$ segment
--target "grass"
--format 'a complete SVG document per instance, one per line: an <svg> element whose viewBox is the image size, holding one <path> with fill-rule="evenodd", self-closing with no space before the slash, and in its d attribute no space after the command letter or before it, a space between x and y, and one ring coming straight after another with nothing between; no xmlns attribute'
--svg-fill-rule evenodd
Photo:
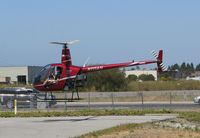
<svg viewBox="0 0 200 138"><path fill-rule="evenodd" d="M124 124L106 129L102 130L95 131L90 133L79 136L76 138L91 138L100 137L104 138L111 137L154 137L152 138L159 137L181 137L185 138L192 137L199 137L200 135L199 130L191 130L190 128L186 128L182 129L170 127L164 127L157 125L153 124L155 123L151 123L137 124L132 123L130 124Z"/></svg>
<svg viewBox="0 0 200 138"><path fill-rule="evenodd" d="M133 81L128 84L128 86L127 90L130 91L155 91L172 90L200 90L200 81L190 80L175 80L173 81L153 81L139 82Z"/></svg>
<svg viewBox="0 0 200 138"><path fill-rule="evenodd" d="M79 110L81 111L77 111L59 112L41 112L23 113L17 113L16 115L12 112L0 112L0 117L51 117L68 116L95 116L112 115L136 115L153 114L169 114L174 112L167 110L154 111L156 110L143 110L145 111L137 110Z"/></svg>
<svg viewBox="0 0 200 138"><path fill-rule="evenodd" d="M200 81L192 80L172 80L170 81L146 81L142 82L132 81L128 83L127 87L124 88L118 91L155 91L172 90L200 90ZM27 87L31 88L34 86L30 85L25 85L19 84L15 83L17 84L5 84L1 85L0 83L0 89L4 88L5 87ZM87 91L95 91L95 89L91 89L85 88L80 91L82 91L86 92ZM58 93L60 92L62 91L58 91Z"/></svg>
<svg viewBox="0 0 200 138"><path fill-rule="evenodd" d="M199 122L200 124L200 112L179 112L179 118L183 118L191 122Z"/></svg>
<svg viewBox="0 0 200 138"><path fill-rule="evenodd" d="M193 121L196 122L200 122L200 112L188 111L189 112L175 111L168 110L162 109L164 110L81 110L77 111L59 112L43 112L21 113L17 113L16 115L12 112L0 112L0 117L51 117L68 116L97 116L114 115L136 115L153 114L179 114L179 118L183 118L191 122Z"/></svg>
<svg viewBox="0 0 200 138"><path fill-rule="evenodd" d="M2 88L11 87L20 87L33 88L33 86L32 85L28 85L20 84L21 83L17 84L19 83L16 83L12 84L0 84L0 91Z"/></svg>
<svg viewBox="0 0 200 138"><path fill-rule="evenodd" d="M93 137L96 137L104 135L113 133L114 132L128 131L127 130L131 131L136 128L140 127L142 125L137 124L133 124L129 123L131 124L124 124L117 126L102 130L96 131L83 135L77 138Z"/></svg>
<svg viewBox="0 0 200 138"><path fill-rule="evenodd" d="M134 133L137 129L138 130L142 133L150 133L148 134L150 137L157 133L157 137L165 137L173 134L176 138L178 134L179 136L177 137L188 137L188 135L194 135L194 137L199 137L199 130L196 125L195 131L193 131L189 128L186 127L184 130L174 129L168 129L163 127L162 129L158 128L158 126L156 127L151 123L140 124L136 124L130 123L132 124L124 124L106 129L92 132L88 133L89 134L82 135L76 138L84 138L101 137L105 137L107 136L112 137L116 137L120 135L121 135L124 137L129 136L133 136L133 137L138 134L136 133L134 136ZM175 112L169 111L169 113L177 113L179 114L179 118L183 118L191 122L196 122L198 125L200 122L200 112L179 112L173 111ZM126 132L126 134L127 135L123 136L123 132ZM151 128L147 128L146 126L151 126ZM147 137L143 135L142 137ZM146 112L145 110L144 112ZM154 113L153 111L152 113ZM150 132L151 131L153 132ZM155 132L156 131L158 132Z"/></svg>

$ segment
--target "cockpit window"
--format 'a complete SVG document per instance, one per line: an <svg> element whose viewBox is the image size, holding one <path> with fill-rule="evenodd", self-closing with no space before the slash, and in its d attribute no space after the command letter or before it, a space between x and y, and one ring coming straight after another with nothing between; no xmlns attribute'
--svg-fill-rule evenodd
<svg viewBox="0 0 200 138"><path fill-rule="evenodd" d="M63 71L62 67L56 66L55 66L48 65L44 67L40 70L38 72L35 76L33 83L36 84L40 84L46 81L47 80L55 80L59 79L62 73L62 69Z"/></svg>
<svg viewBox="0 0 200 138"><path fill-rule="evenodd" d="M34 85L36 83L42 83L45 79L49 70L49 68L52 66L50 65L46 65L46 66L39 70L35 76L33 81Z"/></svg>

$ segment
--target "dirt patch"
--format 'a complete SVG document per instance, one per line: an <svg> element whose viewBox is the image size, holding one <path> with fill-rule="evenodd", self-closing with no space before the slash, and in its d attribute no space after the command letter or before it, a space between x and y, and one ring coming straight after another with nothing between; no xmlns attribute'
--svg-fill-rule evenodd
<svg viewBox="0 0 200 138"><path fill-rule="evenodd" d="M200 133L196 131L186 130L173 129L165 128L153 128L152 126L146 127L146 126L143 128L139 128L132 130L128 131L116 132L112 134L108 135L101 136L98 138L198 138L200 137Z"/></svg>
<svg viewBox="0 0 200 138"><path fill-rule="evenodd" d="M199 124L190 122L183 119L176 118L176 119L169 120L156 122L150 123L140 124L135 127L131 128L132 127L121 130L115 131L98 136L100 138L200 138L200 126Z"/></svg>

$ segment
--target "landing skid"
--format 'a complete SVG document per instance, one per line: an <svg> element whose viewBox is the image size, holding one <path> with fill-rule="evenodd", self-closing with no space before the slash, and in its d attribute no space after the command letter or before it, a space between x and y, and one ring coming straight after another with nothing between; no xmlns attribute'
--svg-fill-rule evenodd
<svg viewBox="0 0 200 138"><path fill-rule="evenodd" d="M48 91L46 91L45 99L42 100L44 101L52 101L63 102L67 102L65 101L70 102L81 100L82 100L79 96L79 89L77 88L82 87L83 87L83 86L79 84L78 77L80 77L80 75L77 75L75 79L70 81L69 79L66 83L66 85L63 90L63 91L65 94L65 98L54 98L53 100L53 96L52 92L50 92L51 94L51 98L49 98L48 93ZM72 93L71 98L67 98L66 95L67 94L66 91L71 91ZM74 98L74 93L78 94L77 95L77 98ZM53 84L49 84L48 87L52 85L55 85ZM84 77L83 75L82 77ZM39 99L41 100L43 99Z"/></svg>
<svg viewBox="0 0 200 138"><path fill-rule="evenodd" d="M78 91L78 89L76 89L77 97L78 98L74 98L78 100L80 99ZM72 92L72 98L71 98L73 101L74 91L72 91Z"/></svg>
<svg viewBox="0 0 200 138"><path fill-rule="evenodd" d="M66 98L57 98L55 99L40 99L39 102L49 102L53 101L60 102L72 102L80 100L83 100L83 98L73 98L75 99L68 98L64 99Z"/></svg>
<svg viewBox="0 0 200 138"><path fill-rule="evenodd" d="M36 95L38 97L36 98L40 100L37 101L44 102L50 101L49 102L51 101L62 102L72 102L80 100L82 100L84 99L79 97L78 89L76 89L76 91L72 91L72 93L71 98L67 98L66 96L67 94L65 91L65 98L52 98L54 97L51 91L50 94L51 95L49 98L48 92L46 92L45 97L46 98L40 98L40 97ZM74 93L76 92L77 94L77 98L74 98Z"/></svg>

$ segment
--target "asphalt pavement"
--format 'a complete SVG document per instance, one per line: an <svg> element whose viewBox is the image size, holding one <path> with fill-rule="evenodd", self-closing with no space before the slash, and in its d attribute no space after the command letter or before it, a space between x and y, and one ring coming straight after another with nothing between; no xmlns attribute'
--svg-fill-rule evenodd
<svg viewBox="0 0 200 138"><path fill-rule="evenodd" d="M81 103L77 102L75 103L71 102L73 103L67 103L66 105L63 103L59 103L51 107L51 109L55 110L58 109L62 109L66 108L69 110L79 110L92 109L96 110L111 109L120 110L118 109L129 110L160 110L164 109L169 110L193 110L200 111L200 105L192 102L172 102L171 104L168 102L144 102L143 104L140 102L114 102L116 103L108 102L97 102L89 103L85 102Z"/></svg>
<svg viewBox="0 0 200 138"><path fill-rule="evenodd" d="M164 109L169 110L191 110L200 111L200 105L192 102L172 102L171 104L168 102L144 102L143 104L140 102L113 102L115 103L109 102L90 102L92 103L84 102L69 102L65 104L63 103L58 103L49 108L49 111L54 110L54 111L59 110L59 111L62 110L86 110L90 109L93 110L102 110L106 109L110 110L114 109L117 110L121 109L126 110L160 110ZM1 105L0 107L0 111L9 111L5 105ZM20 110L30 111L30 107L26 106L26 108L17 108ZM34 110L37 108L35 107L33 110Z"/></svg>
<svg viewBox="0 0 200 138"><path fill-rule="evenodd" d="M94 131L108 128L122 124L129 123L142 123L162 120L171 119L176 117L176 115L145 115L141 116L90 116L68 117L41 117L35 118L29 117L31 118L0 118L0 138L65 138L78 136Z"/></svg>

